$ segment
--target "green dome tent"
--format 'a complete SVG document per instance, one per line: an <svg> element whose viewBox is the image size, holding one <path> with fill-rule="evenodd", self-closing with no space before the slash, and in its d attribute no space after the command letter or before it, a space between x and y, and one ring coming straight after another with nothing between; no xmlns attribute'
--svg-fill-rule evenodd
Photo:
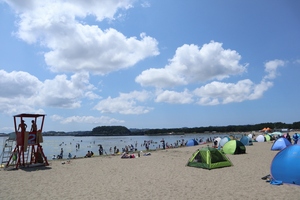
<svg viewBox="0 0 300 200"><path fill-rule="evenodd" d="M188 161L187 166L202 168L207 169L213 169L217 168L233 166L230 160L221 152L217 149L210 147L205 147L200 149L199 149L195 152L193 154Z"/></svg>
<svg viewBox="0 0 300 200"><path fill-rule="evenodd" d="M264 136L266 141L271 141L271 136L267 134Z"/></svg>
<svg viewBox="0 0 300 200"><path fill-rule="evenodd" d="M246 153L246 149L245 145L241 142L237 140L231 140L227 142L223 147L223 152L226 154L242 154Z"/></svg>

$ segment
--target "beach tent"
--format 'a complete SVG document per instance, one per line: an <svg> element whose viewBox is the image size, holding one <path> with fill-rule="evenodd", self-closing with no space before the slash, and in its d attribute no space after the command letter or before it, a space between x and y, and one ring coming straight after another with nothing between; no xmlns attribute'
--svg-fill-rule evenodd
<svg viewBox="0 0 300 200"><path fill-rule="evenodd" d="M265 141L271 141L272 139L270 135L267 134L263 137L265 137Z"/></svg>
<svg viewBox="0 0 300 200"><path fill-rule="evenodd" d="M259 142L265 142L265 137L263 135L259 135L256 137L256 141Z"/></svg>
<svg viewBox="0 0 300 200"><path fill-rule="evenodd" d="M218 147L220 143L221 139L222 138L218 137L214 139L213 142L217 141L216 147L217 146Z"/></svg>
<svg viewBox="0 0 300 200"><path fill-rule="evenodd" d="M245 145L241 142L237 140L231 140L227 142L223 147L223 152L226 154L242 154L246 153L246 149Z"/></svg>
<svg viewBox="0 0 300 200"><path fill-rule="evenodd" d="M253 138L253 134L248 134L248 137L252 139Z"/></svg>
<svg viewBox="0 0 300 200"><path fill-rule="evenodd" d="M288 146L292 145L286 138L282 137L280 138L278 138L273 144L271 148L271 150L277 151L275 150L281 150L287 147Z"/></svg>
<svg viewBox="0 0 300 200"><path fill-rule="evenodd" d="M264 128L260 131L263 132L270 132L272 130L268 127L266 128Z"/></svg>
<svg viewBox="0 0 300 200"><path fill-rule="evenodd" d="M240 142L241 142L246 146L253 145L252 138L251 138L247 136L243 136L240 140Z"/></svg>
<svg viewBox="0 0 300 200"><path fill-rule="evenodd" d="M230 160L226 157L226 155L221 152L217 149L210 147L205 147L200 149L199 149L195 152L192 155L188 161L187 166L202 168L207 169L213 169L217 168L233 166Z"/></svg>
<svg viewBox="0 0 300 200"><path fill-rule="evenodd" d="M271 133L271 135L276 137L277 136L282 136L282 133L280 132L275 132Z"/></svg>
<svg viewBox="0 0 300 200"><path fill-rule="evenodd" d="M226 143L231 140L228 136L226 136L222 138L219 143L219 147L221 147L222 148L225 144Z"/></svg>
<svg viewBox="0 0 300 200"><path fill-rule="evenodd" d="M300 158L300 145L295 144L297 145L291 145L282 150L276 154L276 155L273 159L271 165L271 175L275 181L281 181L284 183L300 185L300 175L299 171L300 161L299 156Z"/></svg>
<svg viewBox="0 0 300 200"><path fill-rule="evenodd" d="M195 139L191 139L187 141L186 146L194 146L199 144Z"/></svg>

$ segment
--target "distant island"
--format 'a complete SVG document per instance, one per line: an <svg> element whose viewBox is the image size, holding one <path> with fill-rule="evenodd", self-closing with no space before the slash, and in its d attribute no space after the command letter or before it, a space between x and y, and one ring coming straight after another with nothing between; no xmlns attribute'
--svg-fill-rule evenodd
<svg viewBox="0 0 300 200"><path fill-rule="evenodd" d="M237 125L219 126L197 127L190 128L186 127L178 128L173 128L151 129L141 129L133 128L129 129L123 126L98 126L94 128L90 131L74 131L70 132L56 131L49 131L43 132L43 136L126 136L149 135L159 135L180 134L203 133L221 133L242 132L259 131L267 127L271 128L274 131L279 131L286 130L284 131L295 130L300 129L300 120L299 122L295 122L291 124L282 123L282 122L271 123L271 122L267 123L263 123L252 125ZM0 133L0 137L2 136L6 136L9 134Z"/></svg>

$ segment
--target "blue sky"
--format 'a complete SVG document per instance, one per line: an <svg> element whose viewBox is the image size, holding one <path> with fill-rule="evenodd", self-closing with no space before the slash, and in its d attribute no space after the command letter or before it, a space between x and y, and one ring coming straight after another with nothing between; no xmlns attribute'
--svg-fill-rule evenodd
<svg viewBox="0 0 300 200"><path fill-rule="evenodd" d="M47 114L44 130L66 131L89 130L97 126L121 125L130 128L171 128L254 124L268 122L278 122L291 123L299 121L299 94L298 90L300 70L300 2L295 0L272 0L256 1L190 0L186 1L168 0L63 0L27 0L26 2L15 0L0 0L0 132L13 132L13 115L23 113L43 113Z"/></svg>

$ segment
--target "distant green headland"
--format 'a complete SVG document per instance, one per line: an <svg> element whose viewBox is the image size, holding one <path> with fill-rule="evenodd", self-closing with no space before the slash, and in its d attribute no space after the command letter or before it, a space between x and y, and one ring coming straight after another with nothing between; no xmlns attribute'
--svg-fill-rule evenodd
<svg viewBox="0 0 300 200"><path fill-rule="evenodd" d="M146 135L159 135L180 134L203 133L223 133L242 132L257 131L261 130L266 127L270 127L273 131L288 130L295 130L300 129L300 122L295 122L291 124L288 124L280 122L274 123L264 123L252 125L238 125L218 126L198 127L188 128L190 127L174 128L150 129L139 129L133 128L129 129L124 126L98 126L94 128L90 131L74 131L70 132L56 131L49 131L43 132L43 136L123 136ZM6 136L9 134L0 133L0 136Z"/></svg>

